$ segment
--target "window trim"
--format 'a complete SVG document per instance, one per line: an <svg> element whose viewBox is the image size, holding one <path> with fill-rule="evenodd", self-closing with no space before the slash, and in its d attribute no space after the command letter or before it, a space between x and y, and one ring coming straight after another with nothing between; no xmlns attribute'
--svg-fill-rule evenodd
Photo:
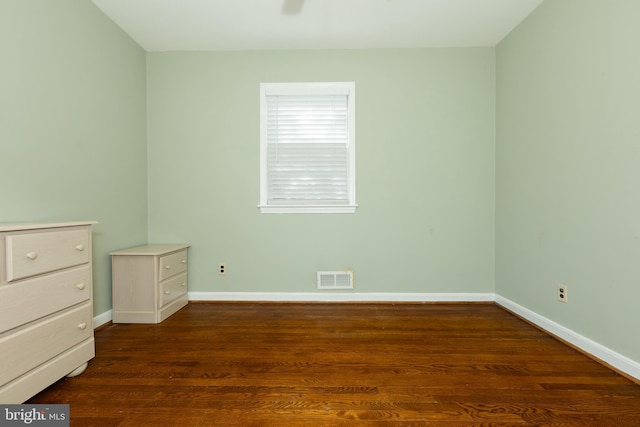
<svg viewBox="0 0 640 427"><path fill-rule="evenodd" d="M260 202L258 206L261 213L355 213L357 207L356 200L355 145L355 82L315 82L311 83L260 83ZM301 95L308 95L317 93L334 93L347 94L348 145L347 149L348 163L348 175L349 197L347 204L299 205L278 205L268 204L267 177L267 95Z"/></svg>

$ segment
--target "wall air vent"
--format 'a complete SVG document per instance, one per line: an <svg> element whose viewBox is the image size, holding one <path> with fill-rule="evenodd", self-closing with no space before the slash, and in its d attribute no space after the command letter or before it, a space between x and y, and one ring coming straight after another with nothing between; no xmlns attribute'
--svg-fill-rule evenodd
<svg viewBox="0 0 640 427"><path fill-rule="evenodd" d="M317 289L327 290L344 289L353 289L353 271L319 271L317 274Z"/></svg>

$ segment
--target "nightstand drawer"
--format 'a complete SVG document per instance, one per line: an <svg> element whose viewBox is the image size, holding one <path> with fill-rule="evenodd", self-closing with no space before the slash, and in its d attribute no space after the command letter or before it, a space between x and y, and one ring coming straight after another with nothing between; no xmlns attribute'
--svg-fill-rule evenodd
<svg viewBox="0 0 640 427"><path fill-rule="evenodd" d="M14 379L83 341L93 337L92 312L91 302L82 306L62 313L32 325L0 339L0 384L6 383Z"/></svg>
<svg viewBox="0 0 640 427"><path fill-rule="evenodd" d="M89 264L72 269L54 273L42 277L38 277L15 283L0 286L0 333L82 302L91 299L92 287L91 272Z"/></svg>
<svg viewBox="0 0 640 427"><path fill-rule="evenodd" d="M160 265L159 280L161 281L180 273L187 271L187 251L186 249L175 253L160 257Z"/></svg>
<svg viewBox="0 0 640 427"><path fill-rule="evenodd" d="M160 308L182 295L187 294L187 274L185 273L168 280L161 285L161 291L159 307Z"/></svg>
<svg viewBox="0 0 640 427"><path fill-rule="evenodd" d="M90 236L87 228L81 229L66 229L57 231L22 233L24 234L8 234L5 239L6 251L6 267L7 281L12 281L89 262L90 248Z"/></svg>

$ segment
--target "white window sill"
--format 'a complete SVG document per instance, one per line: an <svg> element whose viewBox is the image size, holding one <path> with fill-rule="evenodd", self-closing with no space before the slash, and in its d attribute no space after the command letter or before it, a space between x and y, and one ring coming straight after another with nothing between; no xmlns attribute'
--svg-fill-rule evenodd
<svg viewBox="0 0 640 427"><path fill-rule="evenodd" d="M292 213L355 213L356 211L357 205L351 205L321 206L323 205L315 206L288 206L284 205L280 206L268 205L259 205L261 213L273 214Z"/></svg>

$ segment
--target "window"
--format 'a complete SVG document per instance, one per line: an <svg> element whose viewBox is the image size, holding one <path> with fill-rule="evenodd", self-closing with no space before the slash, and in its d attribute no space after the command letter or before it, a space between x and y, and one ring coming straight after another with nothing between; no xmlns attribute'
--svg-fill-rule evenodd
<svg viewBox="0 0 640 427"><path fill-rule="evenodd" d="M355 187L355 83L261 83L261 129L260 146L261 168L260 208L262 213L354 213L356 208Z"/></svg>

